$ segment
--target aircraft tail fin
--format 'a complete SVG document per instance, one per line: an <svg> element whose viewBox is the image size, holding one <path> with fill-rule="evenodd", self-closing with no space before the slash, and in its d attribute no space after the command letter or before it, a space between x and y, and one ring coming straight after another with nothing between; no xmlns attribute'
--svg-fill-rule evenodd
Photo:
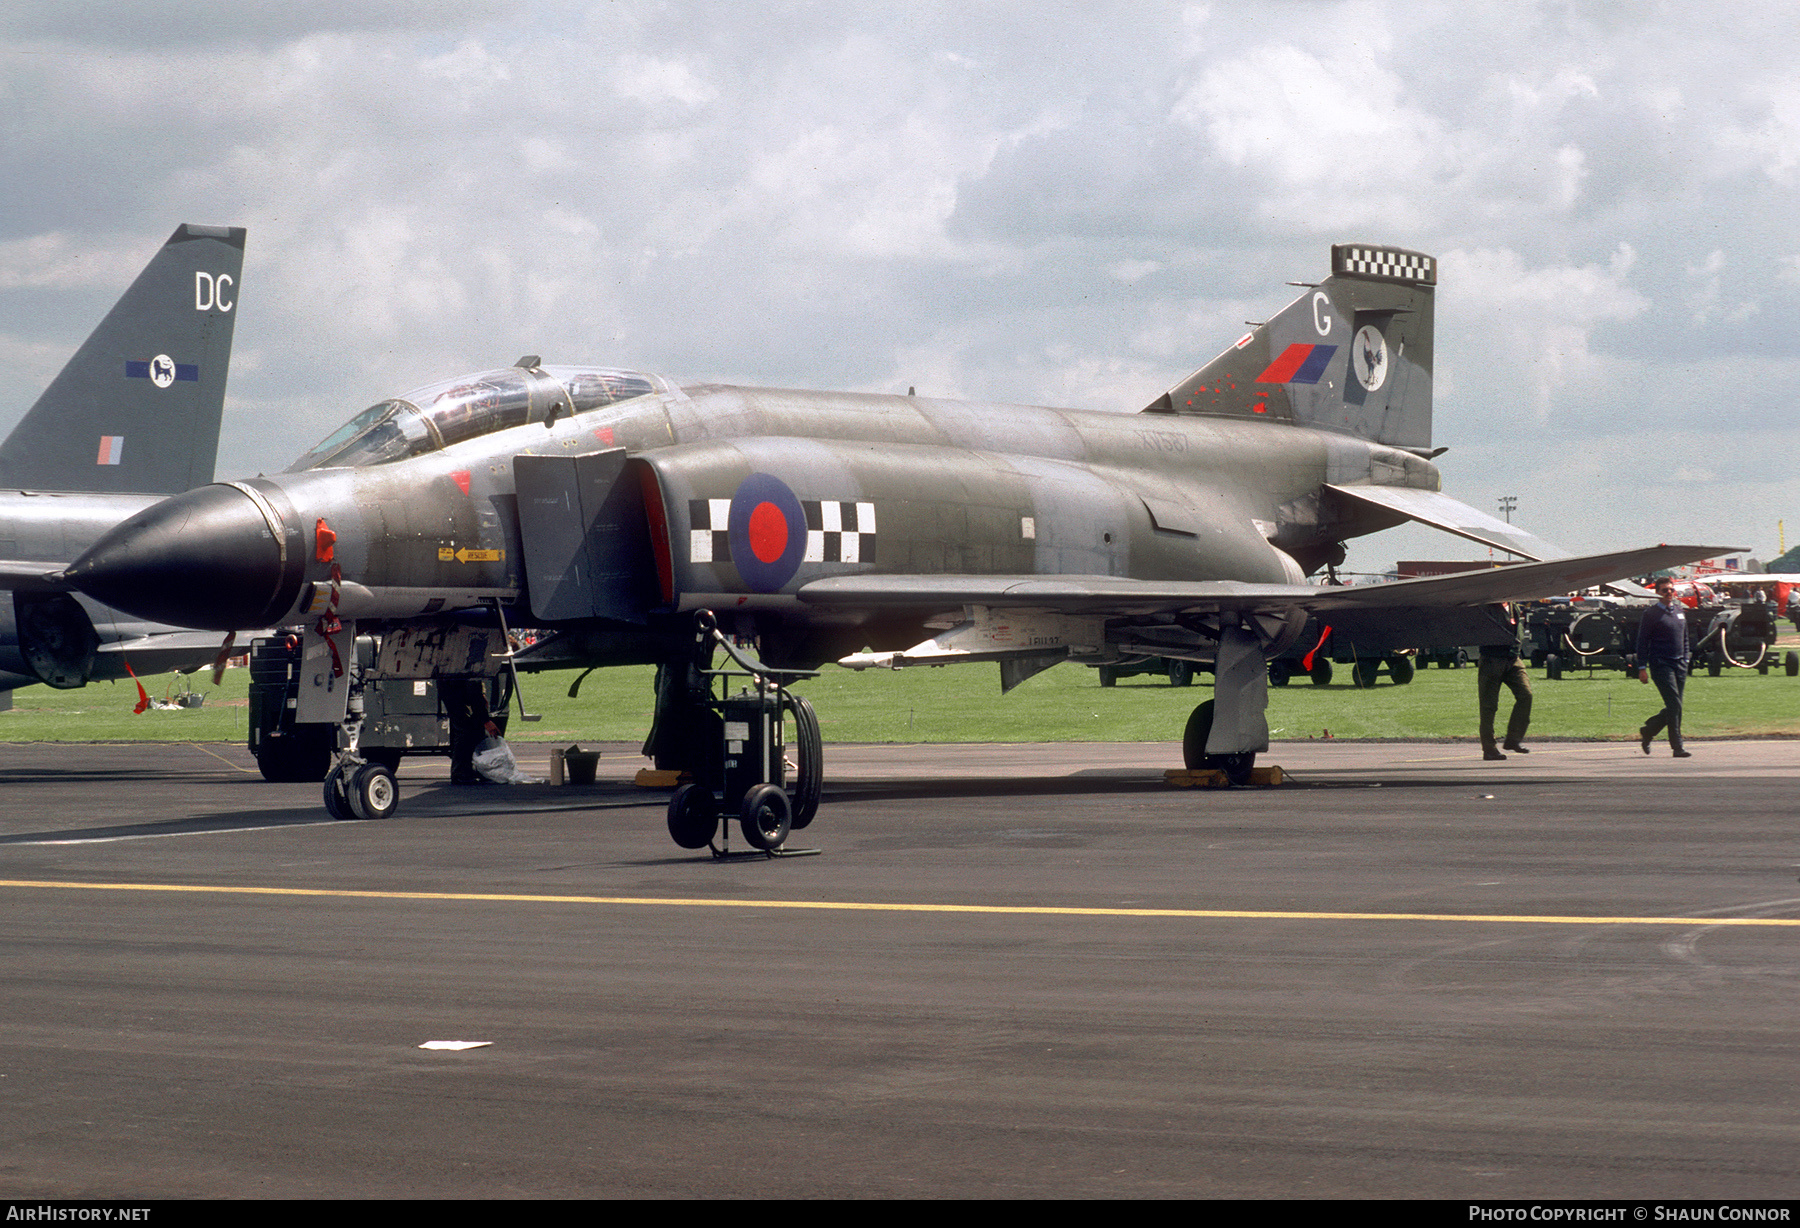
<svg viewBox="0 0 1800 1228"><path fill-rule="evenodd" d="M0 487L118 493L176 494L213 480L246 234L244 228L180 225L0 446Z"/></svg>
<svg viewBox="0 0 1800 1228"><path fill-rule="evenodd" d="M1190 414L1281 422L1342 433L1399 448L1425 452L1431 447L1433 304L1438 271L1436 258L1404 249L1355 244L1332 246L1332 273L1325 281L1312 285L1272 319L1256 325L1232 347L1151 404L1142 412Z"/></svg>

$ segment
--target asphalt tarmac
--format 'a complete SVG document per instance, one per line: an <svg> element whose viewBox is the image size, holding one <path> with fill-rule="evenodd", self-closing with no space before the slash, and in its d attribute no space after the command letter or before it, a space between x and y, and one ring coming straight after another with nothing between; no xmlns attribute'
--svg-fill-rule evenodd
<svg viewBox="0 0 1800 1228"><path fill-rule="evenodd" d="M719 862L675 848L663 829L664 796L628 783L641 759L610 747L595 787L449 787L442 759L407 762L399 817L379 824L326 821L316 786L264 784L240 746L11 744L0 751L0 886L7 958L0 962L0 1197L529 1196L1250 1196L1743 1198L1800 1197L1800 850L1794 830L1800 744L1699 742L1686 762L1619 744L1555 744L1491 765L1470 745L1282 743L1267 757L1292 775L1279 789L1193 792L1164 785L1172 745L828 747L826 803L802 842L821 856ZM471 1049L421 1049L429 1041L488 1042Z"/></svg>

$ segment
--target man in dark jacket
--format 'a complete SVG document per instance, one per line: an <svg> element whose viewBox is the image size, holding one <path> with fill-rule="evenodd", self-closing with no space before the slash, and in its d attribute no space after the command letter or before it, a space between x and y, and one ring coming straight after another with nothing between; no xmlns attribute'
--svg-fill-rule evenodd
<svg viewBox="0 0 1800 1228"><path fill-rule="evenodd" d="M1673 756L1679 758L1691 757L1683 746L1681 730L1682 698L1689 665L1689 635L1685 612L1675 598L1675 581L1664 576L1655 585L1658 601L1645 613L1639 625L1636 650L1640 681L1647 683L1654 682L1664 702L1663 708L1639 729L1641 748L1647 756L1656 734L1666 727Z"/></svg>
<svg viewBox="0 0 1800 1228"><path fill-rule="evenodd" d="M1514 702L1507 726L1504 749L1522 754L1529 753L1522 741L1528 728L1532 707L1532 694L1528 678L1520 658L1515 626L1515 640L1505 645L1482 645L1478 666L1478 703L1480 723L1479 729L1485 760L1501 761L1507 757L1496 745L1495 725L1500 691L1503 685L1512 691Z"/></svg>

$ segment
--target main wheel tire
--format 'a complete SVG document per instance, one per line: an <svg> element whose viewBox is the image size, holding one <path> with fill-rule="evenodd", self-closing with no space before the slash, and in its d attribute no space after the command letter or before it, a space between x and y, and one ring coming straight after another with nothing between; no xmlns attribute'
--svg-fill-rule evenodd
<svg viewBox="0 0 1800 1228"><path fill-rule="evenodd" d="M719 816L712 794L701 785L690 783L680 786L671 797L667 812L667 826L670 836L678 846L688 849L704 848L709 846L719 826Z"/></svg>
<svg viewBox="0 0 1800 1228"><path fill-rule="evenodd" d="M1168 675L1171 687L1185 687L1192 685L1194 674L1194 668L1191 663L1183 660L1171 660L1168 664Z"/></svg>
<svg viewBox="0 0 1800 1228"><path fill-rule="evenodd" d="M351 821L357 817L351 809L347 791L347 769L353 765L341 763L328 773L323 785L323 797L325 809L334 820L343 821Z"/></svg>
<svg viewBox="0 0 1800 1228"><path fill-rule="evenodd" d="M1309 673L1312 684L1316 686L1325 686L1330 684L1334 675L1334 668L1333 663L1328 657L1320 656L1315 658L1315 662Z"/></svg>
<svg viewBox="0 0 1800 1228"><path fill-rule="evenodd" d="M784 843L791 829L792 809L787 793L775 784L763 784L754 787L746 794L740 810L740 826L746 841L756 848L765 851L774 851Z"/></svg>
<svg viewBox="0 0 1800 1228"><path fill-rule="evenodd" d="M804 697L793 696L790 704L795 728L794 740L797 762L791 797L791 829L798 830L807 827L816 815L822 792L822 736L815 710Z"/></svg>
<svg viewBox="0 0 1800 1228"><path fill-rule="evenodd" d="M1185 726L1183 737L1183 757L1185 767L1190 770L1201 770L1207 766L1205 746L1210 734L1215 708L1215 700L1206 700L1194 708Z"/></svg>
<svg viewBox="0 0 1800 1228"><path fill-rule="evenodd" d="M1254 766L1255 752L1243 752L1220 755L1207 755L1205 748L1214 721L1215 701L1207 700L1196 707L1191 714L1184 730L1183 745L1184 765L1191 770L1214 770L1223 772L1231 785L1240 786L1248 783Z"/></svg>
<svg viewBox="0 0 1800 1228"><path fill-rule="evenodd" d="M384 763L370 762L357 769L351 778L348 793L350 808L357 817L367 820L382 820L390 818L397 812L399 798L397 783L391 769Z"/></svg>
<svg viewBox="0 0 1800 1228"><path fill-rule="evenodd" d="M1357 688L1366 689L1376 687L1381 662L1377 659L1358 658L1352 665L1352 684Z"/></svg>
<svg viewBox="0 0 1800 1228"><path fill-rule="evenodd" d="M1786 654L1784 661L1785 673L1790 677L1800 676L1800 652L1790 651Z"/></svg>
<svg viewBox="0 0 1800 1228"><path fill-rule="evenodd" d="M1388 665L1391 678L1394 685L1406 685L1413 680L1416 668L1412 656L1397 655L1389 658Z"/></svg>

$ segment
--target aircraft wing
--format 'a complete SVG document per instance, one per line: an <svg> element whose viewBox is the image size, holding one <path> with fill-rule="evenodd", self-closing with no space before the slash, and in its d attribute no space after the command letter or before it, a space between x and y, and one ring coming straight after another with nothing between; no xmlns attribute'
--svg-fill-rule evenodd
<svg viewBox="0 0 1800 1228"><path fill-rule="evenodd" d="M216 632L199 632L171 630L100 645L93 675L95 679L122 678L133 671L140 677L171 671L191 672L211 666L222 648L222 636ZM255 633L243 637L246 646Z"/></svg>
<svg viewBox="0 0 1800 1228"><path fill-rule="evenodd" d="M1332 484L1328 487L1340 496L1398 514L1435 528L1533 560L1549 560L1569 557L1569 552L1504 521L1468 506L1439 492L1404 487Z"/></svg>
<svg viewBox="0 0 1800 1228"><path fill-rule="evenodd" d="M67 566L67 562L49 562L34 560L0 560L0 590L39 591L68 591L72 587L62 579L62 573Z"/></svg>
<svg viewBox="0 0 1800 1228"><path fill-rule="evenodd" d="M1048 609L1074 614L1121 616L1256 608L1300 602L1318 591L1311 585L1257 584L1229 581L1146 581L1095 575L872 575L831 577L806 584L797 592L800 600L814 605L927 609L948 609L963 605Z"/></svg>
<svg viewBox="0 0 1800 1228"><path fill-rule="evenodd" d="M208 664L223 644L220 633L209 631L200 632L171 630L167 632L153 633L115 642L101 643L97 651L103 655L133 656L140 653L153 652L173 652L189 655L204 654ZM243 643L248 645L253 637L269 634L265 631L243 634Z"/></svg>
<svg viewBox="0 0 1800 1228"><path fill-rule="evenodd" d="M1296 608L1319 613L1404 609L1439 610L1545 597L1742 549L1713 546L1662 545L1608 554L1557 559L1376 585L1340 586L1242 583L1231 581L1146 581L1106 576L1056 575L868 575L831 577L806 584L797 592L801 601L821 606L902 608L941 610L973 605L1054 610L1062 613L1114 617Z"/></svg>

